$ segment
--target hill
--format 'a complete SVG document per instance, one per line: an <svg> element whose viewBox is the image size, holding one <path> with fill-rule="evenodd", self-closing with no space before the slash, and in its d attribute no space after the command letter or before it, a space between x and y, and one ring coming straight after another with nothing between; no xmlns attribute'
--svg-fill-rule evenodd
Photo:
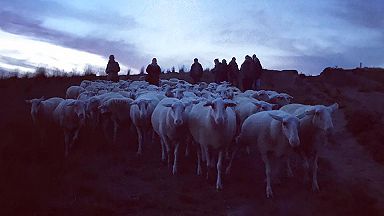
<svg viewBox="0 0 384 216"><path fill-rule="evenodd" d="M320 193L311 193L309 184L302 182L300 167L297 163L295 177L291 179L283 177L281 183L274 185L276 196L270 200L265 198L263 163L257 156L243 154L234 162L232 175L225 177L224 191L216 192L212 181L208 182L203 178L194 175L195 166L193 156L181 159L181 175L171 176L167 167L160 163L159 144L146 144L144 158L137 158L134 152L136 137L129 137L124 133L118 137L118 145L108 146L100 133L84 132L68 160L64 162L60 156L63 149L63 139L58 131L52 130L51 141L48 146L39 146L39 139L30 117L29 106L23 101L26 99L57 96L64 97L66 88L72 85L77 85L83 80L105 79L104 77L86 76L61 77L15 78L0 80L1 101L0 112L0 215L176 215L371 215L384 215L384 150L382 129L384 125L383 115L384 99L384 70L367 68L348 70L327 68L318 76L305 76L293 71L264 71L262 78L262 88L285 92L293 96L296 103L328 105L335 102L339 103L340 109L334 114L335 133L330 139L326 148L320 155L319 175ZM161 74L162 78L174 77L189 80L188 73L175 74ZM205 72L203 81L212 81L212 75ZM138 75L129 77L136 80L143 78Z"/></svg>

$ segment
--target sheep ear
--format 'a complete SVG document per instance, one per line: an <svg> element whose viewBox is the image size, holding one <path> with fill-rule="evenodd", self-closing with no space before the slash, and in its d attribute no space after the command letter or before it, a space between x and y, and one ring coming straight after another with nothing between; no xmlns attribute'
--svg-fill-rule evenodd
<svg viewBox="0 0 384 216"><path fill-rule="evenodd" d="M314 110L316 109L309 109L305 111L304 114L307 115L314 115L316 111Z"/></svg>
<svg viewBox="0 0 384 216"><path fill-rule="evenodd" d="M338 103L335 103L327 107L331 112L333 112L339 108L339 107Z"/></svg>
<svg viewBox="0 0 384 216"><path fill-rule="evenodd" d="M172 107L172 104L168 103L167 104L163 104L164 107Z"/></svg>
<svg viewBox="0 0 384 216"><path fill-rule="evenodd" d="M227 102L225 103L226 107L233 107L237 106L237 103L233 102Z"/></svg>
<svg viewBox="0 0 384 216"><path fill-rule="evenodd" d="M252 101L253 104L259 108L261 107L261 103L260 105L259 101Z"/></svg>
<svg viewBox="0 0 384 216"><path fill-rule="evenodd" d="M283 121L283 118L280 116L269 113L269 114L272 118L281 122Z"/></svg>
<svg viewBox="0 0 384 216"><path fill-rule="evenodd" d="M300 119L304 118L307 114L308 115L305 111L304 113L302 113L298 115L295 116L299 119Z"/></svg>
<svg viewBox="0 0 384 216"><path fill-rule="evenodd" d="M206 103L202 106L212 106L212 102L210 101L209 101L205 102Z"/></svg>
<svg viewBox="0 0 384 216"><path fill-rule="evenodd" d="M75 101L72 101L65 106L71 106L75 104Z"/></svg>
<svg viewBox="0 0 384 216"><path fill-rule="evenodd" d="M32 100L26 100L24 101L28 104L32 104Z"/></svg>
<svg viewBox="0 0 384 216"><path fill-rule="evenodd" d="M272 110L278 110L279 109L279 105L277 104L272 104Z"/></svg>

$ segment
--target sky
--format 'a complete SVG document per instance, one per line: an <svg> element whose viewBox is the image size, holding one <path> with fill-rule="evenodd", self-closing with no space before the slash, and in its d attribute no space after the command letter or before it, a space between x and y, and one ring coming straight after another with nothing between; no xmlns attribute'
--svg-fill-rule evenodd
<svg viewBox="0 0 384 216"><path fill-rule="evenodd" d="M212 68L214 58L229 60L235 56L240 67L245 55L257 54L264 68L276 70L297 70L301 73L317 75L326 67L356 68L361 63L366 67L384 67L384 0L324 0L320 1L304 0L169 0L81 0L73 1L51 0L0 0L0 69L26 71L34 71L36 67L56 68L67 71L83 71L87 67L93 67L104 71L110 54L114 54L122 69L122 75L129 69L136 72L150 63L152 58L156 57L162 69L167 69L175 66L177 71L184 64L188 70L196 56L205 68Z"/></svg>

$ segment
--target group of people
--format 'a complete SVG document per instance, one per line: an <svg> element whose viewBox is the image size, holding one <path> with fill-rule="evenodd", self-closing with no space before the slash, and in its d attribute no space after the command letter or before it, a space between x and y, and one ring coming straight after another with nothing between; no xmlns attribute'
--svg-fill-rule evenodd
<svg viewBox="0 0 384 216"><path fill-rule="evenodd" d="M210 70L214 75L214 79L216 83L227 81L238 87L240 87L243 91L251 89L260 89L260 78L263 70L260 62L255 54L251 57L247 54L244 61L239 69L238 65L234 56L228 64L224 58L220 63L219 59L214 59L214 68ZM157 59L153 57L152 63L147 66L146 71L148 75L146 76L146 80L151 84L158 86L160 78L161 70L160 66L157 63ZM114 81L114 82L118 81L118 73L120 70L119 64L115 60L113 55L110 55L106 70L108 80ZM190 75L194 83L200 82L203 75L203 67L199 62L197 58L195 58L190 70Z"/></svg>

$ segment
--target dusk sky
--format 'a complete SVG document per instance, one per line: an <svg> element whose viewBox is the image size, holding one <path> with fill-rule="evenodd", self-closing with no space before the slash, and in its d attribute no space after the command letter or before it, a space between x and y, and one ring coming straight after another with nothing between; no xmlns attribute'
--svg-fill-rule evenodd
<svg viewBox="0 0 384 216"><path fill-rule="evenodd" d="M116 59L121 65L123 75L129 67L136 71L150 63L153 57L157 57L159 65L164 69L185 65L188 69L196 56L205 68L212 67L214 58L230 60L234 55L240 67L245 55L257 54L264 68L281 70L286 69L294 69L306 74L318 74L326 67L334 67L353 68L358 67L361 61L365 67L384 67L384 0L324 0L320 1L300 0L259 1L225 0L214 1L206 0L122 0L115 1L95 0L60 1L56 0L0 0L0 68L9 70L34 71L36 66L83 71L86 65L92 65L104 69L109 55L114 54Z"/></svg>

